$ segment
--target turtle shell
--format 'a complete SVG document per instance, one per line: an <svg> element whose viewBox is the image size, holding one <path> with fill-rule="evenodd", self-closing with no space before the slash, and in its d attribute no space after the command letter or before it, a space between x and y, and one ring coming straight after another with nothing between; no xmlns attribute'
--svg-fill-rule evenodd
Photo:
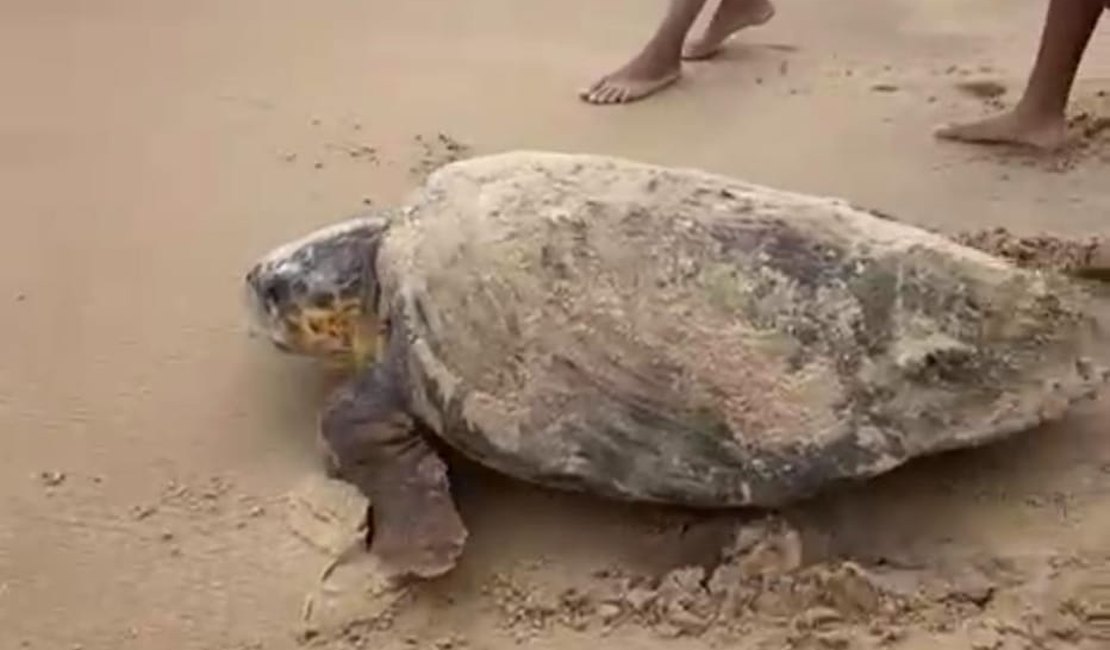
<svg viewBox="0 0 1110 650"><path fill-rule="evenodd" d="M695 170L675 169L604 157L518 152L453 163L432 174L389 231L378 258L384 305L395 332L408 337L408 375L412 411L446 441L480 463L529 482L628 499L699 506L774 505L811 493L832 481L876 475L924 453L981 444L1059 416L1076 400L1091 396L1107 374L1087 357L1100 338L1097 321L1083 309L1090 299L1081 285L1062 275L1027 270L939 235L831 199L778 191Z"/></svg>

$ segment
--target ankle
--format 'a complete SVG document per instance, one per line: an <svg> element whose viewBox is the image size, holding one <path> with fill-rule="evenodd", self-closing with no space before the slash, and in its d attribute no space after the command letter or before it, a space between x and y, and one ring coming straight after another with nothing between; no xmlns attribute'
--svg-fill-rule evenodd
<svg viewBox="0 0 1110 650"><path fill-rule="evenodd" d="M647 62L663 64L671 62L672 60L676 62L680 61L682 49L686 40L685 35L678 37L658 37L650 41L646 47L638 54L637 59Z"/></svg>
<svg viewBox="0 0 1110 650"><path fill-rule="evenodd" d="M1025 124L1040 125L1050 125L1063 122L1065 118L1065 107L1055 102L1045 102L1023 97L1012 110L1013 116Z"/></svg>
<svg viewBox="0 0 1110 650"><path fill-rule="evenodd" d="M654 46L647 48L639 54L630 63L630 67L635 71L646 72L650 74L679 67L681 63L681 45L677 48L667 44L667 46Z"/></svg>
<svg viewBox="0 0 1110 650"><path fill-rule="evenodd" d="M755 14L759 14L764 12L773 5L770 0L722 0L718 14L725 13L732 15Z"/></svg>

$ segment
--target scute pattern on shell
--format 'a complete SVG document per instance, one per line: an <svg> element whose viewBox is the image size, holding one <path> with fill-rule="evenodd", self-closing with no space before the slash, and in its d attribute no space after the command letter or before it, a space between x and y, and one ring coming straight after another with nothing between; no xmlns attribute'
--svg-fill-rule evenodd
<svg viewBox="0 0 1110 650"><path fill-rule="evenodd" d="M924 230L858 209L840 200L783 192L693 170L666 168L604 157L516 152L455 163L438 170L411 199L404 217L393 224L378 261L386 309L412 343L409 366L413 408L440 436L479 461L522 479L622 498L704 506L771 505L811 493L831 481L881 473L917 455L985 442L1055 417L1105 381L1105 372L1088 361L1102 334L1084 309L1084 289L1064 276L1027 270Z"/></svg>

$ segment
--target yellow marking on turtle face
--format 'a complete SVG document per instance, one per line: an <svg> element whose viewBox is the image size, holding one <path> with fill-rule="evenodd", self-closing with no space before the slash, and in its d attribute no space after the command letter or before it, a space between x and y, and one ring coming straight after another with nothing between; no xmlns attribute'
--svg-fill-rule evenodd
<svg viewBox="0 0 1110 650"><path fill-rule="evenodd" d="M379 348L380 328L377 320L364 312L360 300L345 300L328 307L306 307L295 312L286 319L289 328L296 338L297 347L310 352L340 358L358 368L364 367L375 358Z"/></svg>

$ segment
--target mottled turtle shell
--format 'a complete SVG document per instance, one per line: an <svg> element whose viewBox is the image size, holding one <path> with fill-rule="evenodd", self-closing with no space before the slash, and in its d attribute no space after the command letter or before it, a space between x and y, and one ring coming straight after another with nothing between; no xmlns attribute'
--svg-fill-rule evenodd
<svg viewBox="0 0 1110 650"><path fill-rule="evenodd" d="M920 455L987 442L1058 416L1105 381L1106 373L1089 359L1100 336L1083 287L1064 276L1026 270L938 235L855 208L840 200L783 192L693 170L673 169L602 157L518 152L456 162L433 173L390 229L377 258L384 305L397 335L407 336L411 410L445 440L482 464L523 480L626 499L703 506L774 505L812 493L831 481L876 475Z"/></svg>

